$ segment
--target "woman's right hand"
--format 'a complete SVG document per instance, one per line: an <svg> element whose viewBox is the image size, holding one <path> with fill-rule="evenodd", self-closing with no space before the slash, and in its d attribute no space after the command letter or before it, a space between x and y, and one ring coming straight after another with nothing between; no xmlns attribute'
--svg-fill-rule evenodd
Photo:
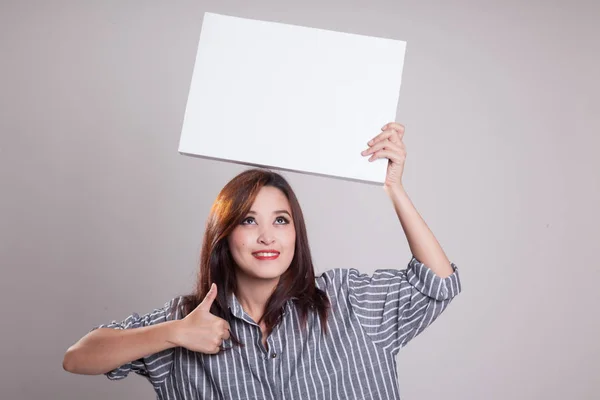
<svg viewBox="0 0 600 400"><path fill-rule="evenodd" d="M189 314L181 320L180 320L176 330L176 344L189 350L207 354L215 354L219 352L223 341L230 338L230 327L227 321L210 313L211 306L217 295L217 286L213 283L209 291L203 301Z"/></svg>

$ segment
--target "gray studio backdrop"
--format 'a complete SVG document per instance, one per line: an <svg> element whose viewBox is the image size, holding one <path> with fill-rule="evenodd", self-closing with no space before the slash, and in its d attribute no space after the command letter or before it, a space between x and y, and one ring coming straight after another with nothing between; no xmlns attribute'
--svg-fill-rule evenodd
<svg viewBox="0 0 600 400"><path fill-rule="evenodd" d="M600 395L599 294L600 185L599 26L600 7L596 1L514 1L252 1L2 1L0 5L0 299L2 306L0 398L8 400L51 399L154 399L152 385L135 374L115 383L102 376L73 375L62 370L63 352L95 325L157 308L176 295L192 290L204 225L211 204L223 184L247 167L178 155L177 146L204 11L404 40L408 42L397 120L406 125L407 160L404 180L409 196L452 260L461 268L464 290L440 319L399 353L398 372L403 399L598 399ZM310 242L318 271L349 266L368 273L378 268L404 268L410 259L410 250L388 198L380 187L286 172L299 197L307 219ZM244 129L244 122L234 116L222 122L234 130Z"/></svg>

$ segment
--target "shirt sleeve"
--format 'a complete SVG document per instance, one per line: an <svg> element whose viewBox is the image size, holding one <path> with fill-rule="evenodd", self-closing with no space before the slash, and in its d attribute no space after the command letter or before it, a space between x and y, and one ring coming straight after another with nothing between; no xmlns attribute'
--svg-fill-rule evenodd
<svg viewBox="0 0 600 400"><path fill-rule="evenodd" d="M146 356L116 368L104 374L109 380L120 380L127 377L131 371L148 379L152 384L156 386L166 380L170 373L174 358L174 347L163 351ZM164 304L163 308L158 308L146 314L140 316L138 313L133 313L122 321L118 321L114 320L109 323L99 325L90 330L90 332L100 328L125 329L132 329L159 324L170 320L179 319L180 315L179 304L181 298L176 298Z"/></svg>
<svg viewBox="0 0 600 400"><path fill-rule="evenodd" d="M374 343L395 354L428 326L444 311L450 302L461 290L461 285L456 264L451 263L453 273L445 278L439 277L428 267L413 256L405 270L388 269L376 270L372 276L361 274L357 269L349 269L346 281L350 309L355 314L366 333L373 339Z"/></svg>

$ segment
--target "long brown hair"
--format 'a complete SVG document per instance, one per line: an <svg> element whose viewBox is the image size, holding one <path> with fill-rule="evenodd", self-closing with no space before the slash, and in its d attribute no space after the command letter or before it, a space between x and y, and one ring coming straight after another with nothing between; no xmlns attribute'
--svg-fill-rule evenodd
<svg viewBox="0 0 600 400"><path fill-rule="evenodd" d="M309 312L318 312L323 330L326 334L326 321L329 308L329 301L325 293L316 287L314 270L303 213L296 196L286 179L279 174L270 170L259 168L254 168L242 172L225 185L214 202L207 220L201 251L200 263L195 291L183 298L184 315L188 314L200 304L205 297L213 281L218 287L217 297L211 308L211 313L230 322L232 317L228 308L227 295L236 292L236 265L230 252L227 238L235 228L244 220L261 188L265 186L270 186L281 190L288 200L290 205L296 233L295 252L289 268L283 273L275 290L267 302L264 314L259 322L265 321L267 336L280 321L287 301L293 298L300 315L301 326L305 327ZM234 343L240 343L234 336Z"/></svg>

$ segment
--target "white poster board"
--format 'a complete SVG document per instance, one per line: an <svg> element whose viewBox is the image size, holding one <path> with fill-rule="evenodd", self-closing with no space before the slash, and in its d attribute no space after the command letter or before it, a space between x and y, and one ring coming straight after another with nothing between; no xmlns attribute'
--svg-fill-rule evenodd
<svg viewBox="0 0 600 400"><path fill-rule="evenodd" d="M383 125L395 120L401 81L406 43L401 41L221 15L205 12L184 118L178 151L182 154L198 156L245 164L369 182L384 183L387 160L369 161L359 153L368 147L367 142L380 132Z"/></svg>

